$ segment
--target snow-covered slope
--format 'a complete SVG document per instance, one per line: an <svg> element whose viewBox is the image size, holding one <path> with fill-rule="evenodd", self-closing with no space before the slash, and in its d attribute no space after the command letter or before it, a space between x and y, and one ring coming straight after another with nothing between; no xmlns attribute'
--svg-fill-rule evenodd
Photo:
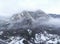
<svg viewBox="0 0 60 44"><path fill-rule="evenodd" d="M10 36L10 37L7 36L9 39L6 40L0 40L0 42L1 44L6 43L6 44L60 44L60 35L57 35L57 34L50 34L50 33L48 33L45 31L43 33L41 32L40 33L35 33L34 37L32 35L31 38L29 36L30 40L27 40L27 38L26 37L28 37L26 34L25 37L19 36L19 35L18 36ZM29 31L28 33L30 33ZM27 33L24 33L27 34ZM31 30L32 31L32 30ZM30 35L30 34L29 35ZM6 36L5 37L6 37Z"/></svg>

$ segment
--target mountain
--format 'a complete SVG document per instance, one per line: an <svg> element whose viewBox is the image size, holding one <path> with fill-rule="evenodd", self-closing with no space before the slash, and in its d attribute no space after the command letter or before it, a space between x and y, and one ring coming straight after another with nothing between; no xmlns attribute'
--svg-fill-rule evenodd
<svg viewBox="0 0 60 44"><path fill-rule="evenodd" d="M48 15L54 18L60 18L60 14L50 14Z"/></svg>
<svg viewBox="0 0 60 44"><path fill-rule="evenodd" d="M44 12L40 10L36 11L23 11L20 13L15 14L10 18L10 22L8 23L10 23L9 28L15 29L19 28L17 29L22 28L29 28L34 27L35 24L42 22L43 22L49 19L49 16ZM41 24L42 24L43 23L41 23Z"/></svg>
<svg viewBox="0 0 60 44"><path fill-rule="evenodd" d="M41 10L36 10L38 11L23 11L20 13L15 14L11 17L9 19L1 18L0 23L0 30L4 30L4 29L8 30L13 29L21 29L21 28L25 29L30 28L34 29L38 28L38 32L40 28L41 30L42 26L44 31L45 27L46 29L50 29L50 28L54 30L59 29L58 25L59 27L59 24L56 25L56 22L57 15L49 14L47 14ZM60 20L57 21L58 23L59 21ZM53 19L52 20L52 18L53 18ZM4 20L3 21L3 19L4 19Z"/></svg>
<svg viewBox="0 0 60 44"><path fill-rule="evenodd" d="M30 29L35 30L37 29L36 33L37 32L39 32L45 30L50 30L50 29L52 30L48 32L51 32L53 30L54 31L55 30L59 31L60 27L59 28L59 23L60 21L56 19L57 17L55 16L56 17L55 19L53 14L53 17L51 13L51 16L50 14L46 14L46 13L40 10L36 10L38 11L23 11L20 13L15 14L11 17L8 19L1 18L0 23L0 30L10 30L17 29L15 30L23 28L21 29L26 29L30 28L28 29L32 28ZM3 21L3 19L4 19L4 20ZM58 22L58 23L57 24L57 22Z"/></svg>
<svg viewBox="0 0 60 44"><path fill-rule="evenodd" d="M21 41L21 44L24 44L25 43L26 44L30 43L28 44L35 44L33 43L37 44L41 44L39 43L44 44L56 44L54 43L58 44L59 43L60 44L60 26L59 28L60 24L59 17L60 19L59 15L47 14L44 12L40 10L36 10L38 11L23 11L20 13L14 14L13 16L8 19L1 17L0 18L0 39L2 39L3 41L0 40L0 42L1 44L7 42L6 44L8 43L9 44L20 44ZM57 22L58 22L58 23L57 24ZM2 30L3 30L3 31L2 32ZM4 41L6 42L3 42ZM24 43L23 42L24 40Z"/></svg>

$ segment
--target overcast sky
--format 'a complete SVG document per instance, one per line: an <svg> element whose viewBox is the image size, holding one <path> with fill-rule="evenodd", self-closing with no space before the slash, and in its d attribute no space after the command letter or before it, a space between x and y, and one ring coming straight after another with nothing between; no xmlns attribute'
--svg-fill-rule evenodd
<svg viewBox="0 0 60 44"><path fill-rule="evenodd" d="M34 11L40 9L47 13L53 13L60 14L60 0L0 0L0 16L10 16L15 13L21 12L23 10L33 10Z"/></svg>

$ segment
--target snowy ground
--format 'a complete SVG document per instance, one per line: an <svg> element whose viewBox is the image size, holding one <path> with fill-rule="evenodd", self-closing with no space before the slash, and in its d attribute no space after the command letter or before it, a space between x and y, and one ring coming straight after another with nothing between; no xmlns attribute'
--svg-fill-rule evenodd
<svg viewBox="0 0 60 44"><path fill-rule="evenodd" d="M31 41L33 39L34 41L33 42L25 40L27 39L19 36L13 36L9 37L9 39L8 40L4 40L0 39L0 44L60 44L60 36L55 34L48 34L45 30L44 33L37 33L36 32L35 37L36 38L31 38ZM2 32L1 31L1 33L2 33ZM0 35L1 35L1 34L0 33Z"/></svg>

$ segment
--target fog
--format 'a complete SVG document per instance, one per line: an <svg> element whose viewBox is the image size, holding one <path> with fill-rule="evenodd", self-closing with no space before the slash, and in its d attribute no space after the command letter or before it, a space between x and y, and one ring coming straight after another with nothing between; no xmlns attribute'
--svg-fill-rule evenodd
<svg viewBox="0 0 60 44"><path fill-rule="evenodd" d="M46 21L46 24L51 26L60 27L60 18L56 18L50 17L48 21Z"/></svg>
<svg viewBox="0 0 60 44"><path fill-rule="evenodd" d="M10 16L16 13L19 13L24 10L34 10L34 11L38 9L40 9L46 12L47 13L54 13L59 14L60 12L60 5L59 7L60 3L60 0L0 0L0 16Z"/></svg>
<svg viewBox="0 0 60 44"><path fill-rule="evenodd" d="M47 26L59 28L60 26L60 18L58 18L48 17L46 21L46 19L41 22L37 20L37 24L35 25L47 25Z"/></svg>
<svg viewBox="0 0 60 44"><path fill-rule="evenodd" d="M60 25L60 18L50 18L49 23L56 25Z"/></svg>

